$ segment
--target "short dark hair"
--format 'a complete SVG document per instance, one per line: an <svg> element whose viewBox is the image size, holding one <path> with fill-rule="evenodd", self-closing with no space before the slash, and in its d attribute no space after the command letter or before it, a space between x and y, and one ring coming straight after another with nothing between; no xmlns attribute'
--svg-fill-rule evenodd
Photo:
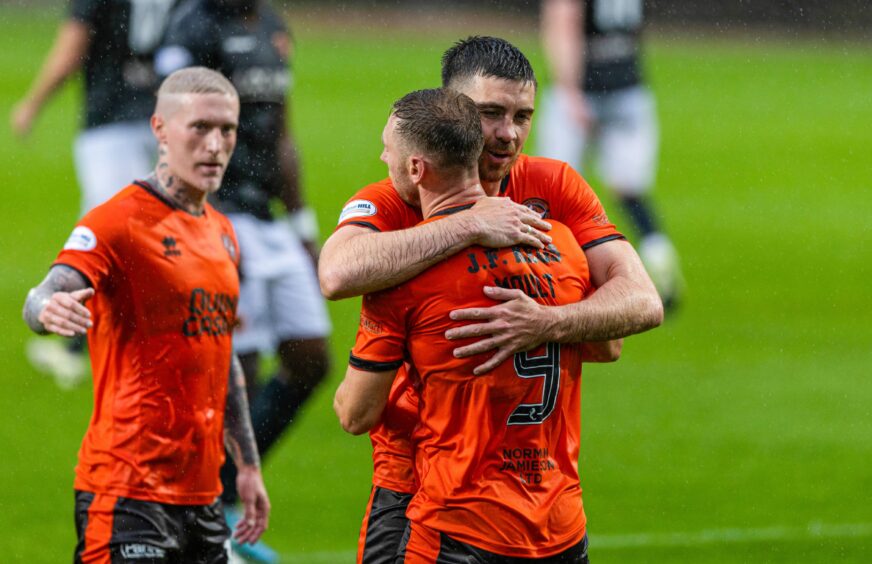
<svg viewBox="0 0 872 564"><path fill-rule="evenodd" d="M480 114L474 102L467 96L448 88L438 88L414 91L406 95L393 104L392 113L397 119L395 129L400 138L413 149L420 150L435 161L436 166L446 168L461 167L468 169L476 165L483 149L484 144Z"/></svg>
<svg viewBox="0 0 872 564"><path fill-rule="evenodd" d="M486 36L471 36L464 40L460 40L445 52L442 58L442 87L453 87L460 82L478 76L491 77L532 83L535 89L537 83L533 69L525 55L516 47L504 39Z"/></svg>

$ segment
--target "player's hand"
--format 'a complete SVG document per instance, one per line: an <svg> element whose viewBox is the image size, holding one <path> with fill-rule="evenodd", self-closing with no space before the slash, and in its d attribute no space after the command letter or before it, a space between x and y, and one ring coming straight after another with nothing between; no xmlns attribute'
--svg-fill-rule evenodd
<svg viewBox="0 0 872 564"><path fill-rule="evenodd" d="M267 528L270 510L270 504L259 467L249 465L238 468L237 483L237 488L244 512L243 517L239 521L232 537L239 543L255 543Z"/></svg>
<svg viewBox="0 0 872 564"><path fill-rule="evenodd" d="M29 101L25 100L16 105L11 112L10 119L12 131L20 138L24 138L31 132L37 113L36 108Z"/></svg>
<svg viewBox="0 0 872 564"><path fill-rule="evenodd" d="M455 357L464 358L490 351L496 350L495 354L487 361L474 369L474 374L479 375L489 372L516 353L529 350L545 342L546 327L548 323L546 306L541 306L520 290L486 286L484 290L487 296L495 300L503 300L500 304L486 308L469 308L450 311L450 319L457 321L476 321L476 323L450 329L445 333L445 337L450 340L478 337L485 337L474 343L453 349Z"/></svg>
<svg viewBox="0 0 872 564"><path fill-rule="evenodd" d="M94 288L87 288L69 292L56 292L49 298L39 314L38 319L46 331L67 337L86 334L88 329L92 328L91 313L83 304L94 295Z"/></svg>
<svg viewBox="0 0 872 564"><path fill-rule="evenodd" d="M551 242L551 237L542 231L551 230L551 225L542 219L540 214L524 205L518 204L505 197L487 197L479 200L469 211L468 217L474 219L476 236L475 243L486 247L497 248L521 244L531 246L540 249Z"/></svg>

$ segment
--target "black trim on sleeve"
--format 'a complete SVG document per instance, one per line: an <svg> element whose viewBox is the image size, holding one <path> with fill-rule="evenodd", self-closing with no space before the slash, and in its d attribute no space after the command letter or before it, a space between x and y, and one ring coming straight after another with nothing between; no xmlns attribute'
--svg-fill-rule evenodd
<svg viewBox="0 0 872 564"><path fill-rule="evenodd" d="M69 264L62 262L56 262L52 264L52 267L59 266L63 266L72 269L84 278L90 288L96 288L89 276L84 273L79 269Z"/></svg>
<svg viewBox="0 0 872 564"><path fill-rule="evenodd" d="M473 203L466 204L447 208L432 214L431 217L444 216L450 215L455 213L469 209L475 205Z"/></svg>
<svg viewBox="0 0 872 564"><path fill-rule="evenodd" d="M362 221L350 221L342 225L344 226L349 225L356 225L368 228L372 230L377 232L381 232L381 230L373 224L368 222Z"/></svg>
<svg viewBox="0 0 872 564"><path fill-rule="evenodd" d="M593 240L587 243L581 247L584 251L588 250L594 247L607 242L614 240L622 239L624 240L627 238L621 234L614 234Z"/></svg>
<svg viewBox="0 0 872 564"><path fill-rule="evenodd" d="M369 372L382 372L399 369L402 365L404 361L402 359L394 361L379 362L370 361L354 356L352 352L349 356L349 364L356 369Z"/></svg>

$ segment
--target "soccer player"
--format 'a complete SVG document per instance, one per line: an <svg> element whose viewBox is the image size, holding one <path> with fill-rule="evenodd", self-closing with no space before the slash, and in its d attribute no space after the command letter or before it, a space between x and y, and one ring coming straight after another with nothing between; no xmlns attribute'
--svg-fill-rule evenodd
<svg viewBox="0 0 872 564"><path fill-rule="evenodd" d="M471 37L454 45L443 55L442 83L471 97L480 111L485 143L479 162L479 178L488 198L479 199L473 207L435 222L423 223L413 195L387 180L363 188L345 205L337 229L324 245L319 264L322 292L334 299L389 288L407 280L445 258L475 243L497 248L520 243L541 248L551 240L538 230L550 227L543 219L557 220L568 226L584 251L596 293L582 302L557 306L545 306L523 294L495 286L484 287L486 297L501 302L491 307L462 308L451 313L452 320L476 322L446 331L447 339L481 338L456 348L454 354L464 358L497 349L495 354L477 367L475 373L486 373L514 355L547 342L586 342L616 339L652 328L662 322L662 305L656 291L633 248L613 227L594 192L567 163L523 155L521 151L530 131L537 81L527 58L506 40L489 37ZM386 562L381 555L391 554L405 527L404 509L416 487L409 438L416 421L415 392L404 382L409 365L402 367L382 418L371 432L374 465L373 488L361 532L358 559L365 562ZM614 357L610 347L605 347L604 361Z"/></svg>
<svg viewBox="0 0 872 564"><path fill-rule="evenodd" d="M238 247L231 223L205 201L218 188L235 145L240 101L233 87L221 74L201 67L176 72L161 84L151 125L159 146L159 158L152 176L133 183L81 218L43 282L28 293L23 318L34 332L88 336L94 383L94 411L79 453L75 482L76 562L214 562L227 562L226 542L229 534L221 508L219 470L224 458L224 443L240 468L237 483L246 513L233 535L239 542L254 543L267 526L269 502L260 474L258 454L249 417L242 370L232 352L231 337L238 297Z"/></svg>
<svg viewBox="0 0 872 564"><path fill-rule="evenodd" d="M75 140L74 149L75 166L81 191L81 215L110 198L119 188L147 174L155 163L157 148L149 126L149 119L154 108L154 93L159 84L153 68L153 56L177 0L70 0L67 17L59 28L53 45L27 94L13 109L11 116L12 130L21 137L27 136L44 106L65 81L82 69L84 78L83 128ZM35 367L54 376L59 386L66 388L77 385L86 375L83 338L76 338L66 343L53 339L34 339L27 345L28 358Z"/></svg>
<svg viewBox="0 0 872 564"><path fill-rule="evenodd" d="M544 91L543 113L538 123L537 154L565 161L579 171L586 150L595 145L598 171L607 187L615 193L639 235L639 253L667 308L677 305L684 284L674 246L662 230L650 198L656 172L658 144L658 129L653 96L645 85L641 65L641 30L643 23L643 0L546 0L542 3L541 34L554 85Z"/></svg>
<svg viewBox="0 0 872 564"><path fill-rule="evenodd" d="M287 117L287 98L291 83L289 61L292 47L290 34L281 18L264 2L252 0L190 0L180 6L155 61L160 75L188 65L203 65L219 71L229 78L239 92L241 104L238 145L217 196L216 207L229 216L239 238L242 258L242 277L239 307L240 325L234 335L234 349L239 355L247 378L255 433L261 454L265 457L329 370L328 336L331 328L324 300L319 290L314 261L317 230L313 212L305 206L300 192L297 154ZM230 461L222 471L226 509L231 522L237 519L234 469ZM260 353L278 353L279 369L261 389L257 384ZM246 557L268 562L276 560L276 555L261 543L237 548ZM287 211L278 212L273 200L279 200Z"/></svg>
<svg viewBox="0 0 872 564"><path fill-rule="evenodd" d="M418 372L420 426L414 438L419 485L406 512L411 522L400 551L405 563L453 561L502 562L507 556L565 562L586 562L585 522L578 472L580 424L581 346L549 342L531 351L514 354L514 359L480 375L473 374L479 358L456 358L444 333L453 326L448 313L458 308L487 306L484 286L495 285L547 305L572 304L581 301L591 287L586 260L570 229L555 221L549 233L553 241L543 250L522 246L493 249L475 245L446 259L395 288L367 295L364 299L360 327L345 378L336 393L334 406L345 430L357 434L367 431L378 420L399 367L408 359ZM478 108L469 98L450 89L415 91L395 103L383 135L385 160L394 186L418 190L424 223L437 222L470 207L485 195L476 170L483 143Z"/></svg>

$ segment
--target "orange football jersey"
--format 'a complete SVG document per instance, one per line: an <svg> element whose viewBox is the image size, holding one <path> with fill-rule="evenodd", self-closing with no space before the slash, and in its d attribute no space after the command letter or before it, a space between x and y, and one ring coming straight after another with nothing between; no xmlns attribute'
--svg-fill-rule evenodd
<svg viewBox="0 0 872 564"><path fill-rule="evenodd" d="M231 340L239 291L237 242L230 221L207 204L202 216L191 215L155 191L147 182L136 182L82 218L55 263L74 268L88 280L96 293L89 303L93 324L88 334L94 385L94 411L79 453L75 489L171 504L210 504L221 491L219 469L224 460L223 421L231 352Z"/></svg>
<svg viewBox="0 0 872 564"><path fill-rule="evenodd" d="M456 325L447 315L454 309L493 305L483 292L485 284L519 289L543 305L571 304L582 300L590 287L586 258L568 227L553 221L553 242L544 252L525 247L490 249L474 246L434 266L405 284L364 297L360 326L351 361L359 369L377 371L407 359L415 368L420 381L418 426L413 437L417 476L420 483L406 515L412 520L464 542L498 554L536 558L560 553L583 539L585 522L578 471L580 426L581 361L579 345L546 344L537 350L517 354L487 375L474 376L472 370L490 354L464 359L454 358L452 349L465 343L445 340L444 331Z"/></svg>
<svg viewBox="0 0 872 564"><path fill-rule="evenodd" d="M554 219L563 223L571 229L579 245L586 249L606 241L623 238L610 221L594 191L579 174L564 162L521 154L501 186L500 195L537 210L545 219ZM373 484L403 493L414 493L416 485L412 479L411 454L408 450L408 441L414 427L414 417L397 415L403 409L393 404L393 398L406 397L410 402L415 390L409 390L402 394L396 389L403 385L403 375L407 368L403 366L386 410L387 415L370 433L373 449L374 471ZM401 199L388 178L362 188L347 202L342 211L337 229L351 224L382 232L404 229L417 225L422 219L420 210Z"/></svg>

